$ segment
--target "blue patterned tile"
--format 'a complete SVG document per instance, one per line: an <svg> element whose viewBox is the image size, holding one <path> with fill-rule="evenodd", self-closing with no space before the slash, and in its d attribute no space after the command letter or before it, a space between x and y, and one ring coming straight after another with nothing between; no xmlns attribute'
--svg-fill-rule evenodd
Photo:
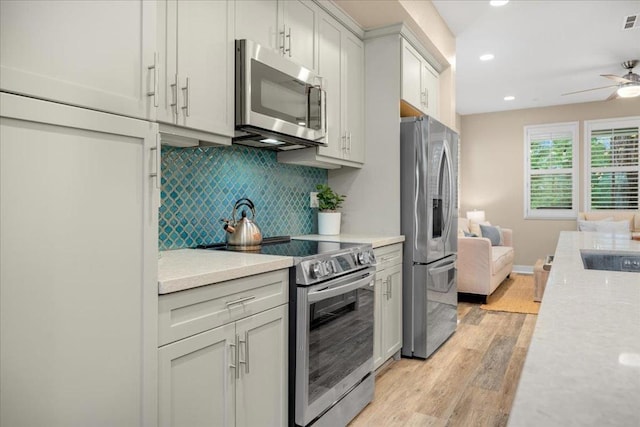
<svg viewBox="0 0 640 427"><path fill-rule="evenodd" d="M225 241L225 235L220 218L230 218L235 201L244 197L251 199L256 206L256 221L265 236L306 234L314 232L316 211L308 206L309 192L314 191L317 184L327 182L327 170L309 167L281 164L276 161L276 152L237 146L181 148L162 146L162 177L161 204L159 216L159 250L175 249Z"/></svg>

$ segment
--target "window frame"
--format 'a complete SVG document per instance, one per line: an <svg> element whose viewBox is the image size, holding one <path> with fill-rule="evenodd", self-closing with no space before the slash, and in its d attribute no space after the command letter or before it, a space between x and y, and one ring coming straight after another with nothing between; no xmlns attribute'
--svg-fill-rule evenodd
<svg viewBox="0 0 640 427"><path fill-rule="evenodd" d="M583 204L584 211L588 212L592 210L591 205L591 134L593 130L610 129L632 127L637 126L640 132L640 116L628 116L615 118L588 120L584 121L583 137L584 149L583 176L584 195ZM627 210L632 212L640 209L640 201L637 209L613 209L616 210ZM596 209L596 211L601 212L611 211L611 209ZM640 178L640 160L639 158L638 170ZM640 155L640 145L639 147L639 157Z"/></svg>
<svg viewBox="0 0 640 427"><path fill-rule="evenodd" d="M579 122L578 121L532 125L524 125L524 148L525 152L524 161L525 178L524 181L524 219L567 220L576 219L578 214L579 198ZM531 138L532 134L548 133L556 133L559 132L566 132L571 134L572 139L571 148L572 146L571 187L571 191L572 209L531 209L530 203L531 189L531 178L533 174L530 167L531 159Z"/></svg>

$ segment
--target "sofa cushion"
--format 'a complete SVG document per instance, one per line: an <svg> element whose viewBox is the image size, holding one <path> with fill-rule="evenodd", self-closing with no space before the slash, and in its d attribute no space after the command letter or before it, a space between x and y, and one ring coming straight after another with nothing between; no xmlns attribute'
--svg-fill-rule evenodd
<svg viewBox="0 0 640 427"><path fill-rule="evenodd" d="M513 247L505 246L493 246L492 249L492 274L500 270L500 269L513 262L514 258L514 251Z"/></svg>
<svg viewBox="0 0 640 427"><path fill-rule="evenodd" d="M473 221L469 220L469 231L479 236L481 235L480 225L485 225L489 226L491 225L489 221L480 222L480 223Z"/></svg>
<svg viewBox="0 0 640 427"><path fill-rule="evenodd" d="M608 217L597 220L579 220L577 221L578 225L578 231L596 231L596 229L599 223L613 221L613 217Z"/></svg>
<svg viewBox="0 0 640 427"><path fill-rule="evenodd" d="M491 246L503 246L503 239L501 230L499 226L489 226L481 224L479 226L483 237L488 238L491 242Z"/></svg>

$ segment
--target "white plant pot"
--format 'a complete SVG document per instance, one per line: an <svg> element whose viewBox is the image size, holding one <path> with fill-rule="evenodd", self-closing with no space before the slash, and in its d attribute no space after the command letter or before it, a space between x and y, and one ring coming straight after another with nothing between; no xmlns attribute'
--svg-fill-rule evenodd
<svg viewBox="0 0 640 427"><path fill-rule="evenodd" d="M341 214L340 212L318 212L318 234L323 235L340 235Z"/></svg>

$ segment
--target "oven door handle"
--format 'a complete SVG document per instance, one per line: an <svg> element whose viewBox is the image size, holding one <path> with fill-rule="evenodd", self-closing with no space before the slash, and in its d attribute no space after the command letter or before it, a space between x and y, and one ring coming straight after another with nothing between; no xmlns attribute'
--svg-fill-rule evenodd
<svg viewBox="0 0 640 427"><path fill-rule="evenodd" d="M322 290L308 292L308 302L312 303L349 292L364 286L368 282L369 286L373 286L375 276L372 274L370 274L354 282L348 282L344 285L340 286L327 288Z"/></svg>

